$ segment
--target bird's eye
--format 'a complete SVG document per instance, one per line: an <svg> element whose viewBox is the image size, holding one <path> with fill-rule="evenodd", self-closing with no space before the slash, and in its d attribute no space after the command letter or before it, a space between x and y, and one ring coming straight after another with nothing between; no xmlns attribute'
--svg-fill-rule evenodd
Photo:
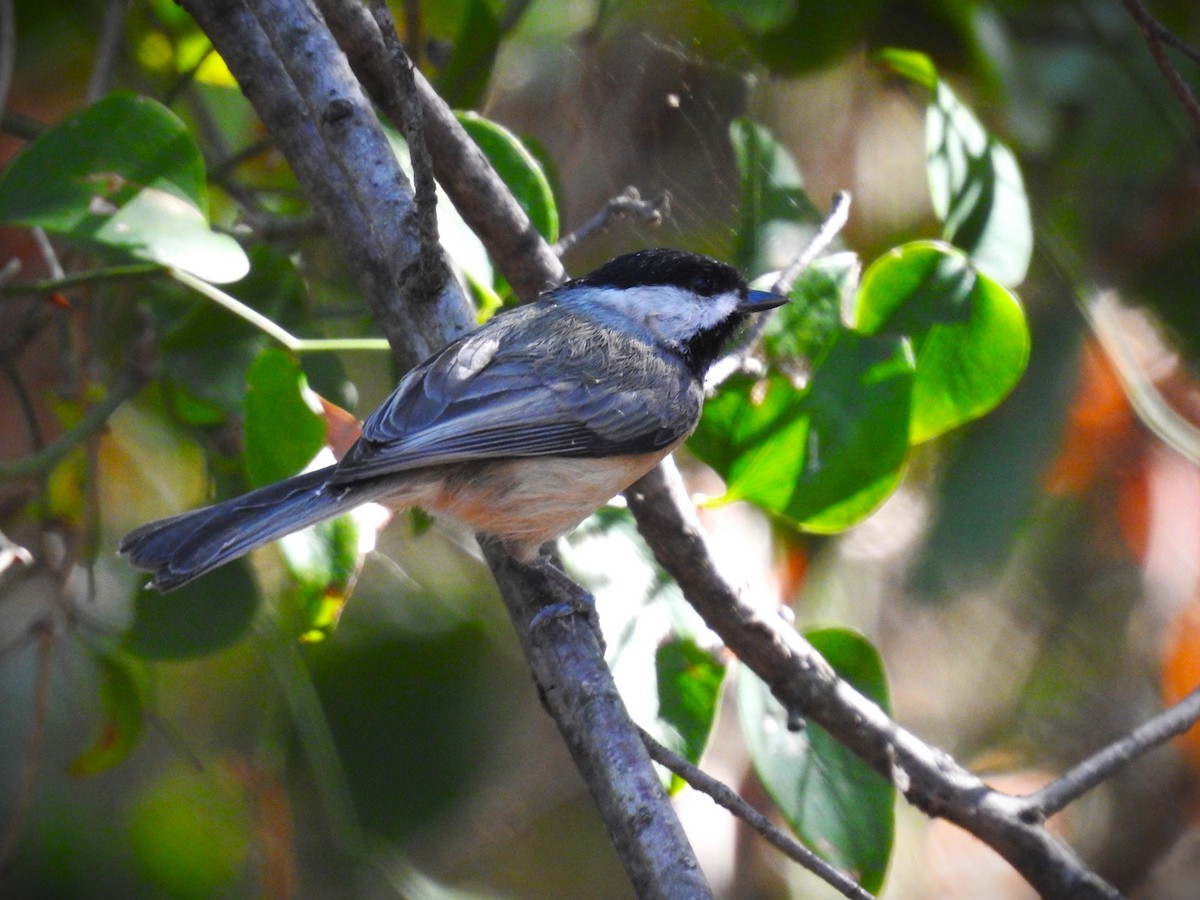
<svg viewBox="0 0 1200 900"><path fill-rule="evenodd" d="M716 287L713 278L708 275L703 274L692 277L690 284L690 288L693 292L702 296L710 296L715 293Z"/></svg>

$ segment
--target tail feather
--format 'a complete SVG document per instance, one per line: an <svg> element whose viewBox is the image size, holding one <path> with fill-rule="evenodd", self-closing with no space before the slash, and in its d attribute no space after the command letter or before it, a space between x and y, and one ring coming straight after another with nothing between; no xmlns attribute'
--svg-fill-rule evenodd
<svg viewBox="0 0 1200 900"><path fill-rule="evenodd" d="M334 468L330 467L303 474L202 509L149 523L134 530L123 539L118 552L128 556L132 564L153 573L152 586L164 591L173 590L209 571L279 537L333 517L388 493L386 487L379 481L333 486L326 485Z"/></svg>

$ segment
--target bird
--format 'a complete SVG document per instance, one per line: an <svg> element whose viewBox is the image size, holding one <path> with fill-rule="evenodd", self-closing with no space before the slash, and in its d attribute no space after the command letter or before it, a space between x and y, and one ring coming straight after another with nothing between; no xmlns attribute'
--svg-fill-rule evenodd
<svg viewBox="0 0 1200 900"><path fill-rule="evenodd" d="M751 289L736 268L713 258L675 249L653 248L618 256L585 275L548 290L532 303L496 314L476 331L457 339L409 371L363 425L359 438L336 464L307 472L213 505L143 525L126 535L118 549L134 566L152 572L151 586L168 592L277 538L375 501L396 509L414 507L499 539L517 561L534 563L543 545L562 536L658 464L693 432L702 414L704 374L749 317L787 303L787 296Z"/></svg>

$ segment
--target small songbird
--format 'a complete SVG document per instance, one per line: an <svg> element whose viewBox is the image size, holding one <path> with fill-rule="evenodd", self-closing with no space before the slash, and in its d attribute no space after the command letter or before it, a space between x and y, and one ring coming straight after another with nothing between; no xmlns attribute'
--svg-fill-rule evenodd
<svg viewBox="0 0 1200 900"><path fill-rule="evenodd" d="M372 501L399 509L414 506L501 539L515 558L533 562L543 544L566 533L647 472L688 437L700 420L704 374L748 315L785 304L787 297L750 289L736 269L710 258L671 249L652 249L617 257L587 275L546 292L534 303L497 315L476 331L452 343L410 371L364 425L359 439L336 465L305 473L208 507L144 525L126 536L119 549L134 565L153 572L153 586L169 591L266 543Z"/></svg>

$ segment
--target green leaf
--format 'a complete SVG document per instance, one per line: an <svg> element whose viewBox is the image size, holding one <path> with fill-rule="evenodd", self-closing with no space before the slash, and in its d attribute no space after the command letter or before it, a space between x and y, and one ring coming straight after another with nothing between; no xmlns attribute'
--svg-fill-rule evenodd
<svg viewBox="0 0 1200 900"><path fill-rule="evenodd" d="M299 629L303 640L313 642L321 640L332 632L349 596L360 563L359 538L362 525L351 513L286 536L279 541L279 549L288 570L295 582L291 597L299 617Z"/></svg>
<svg viewBox="0 0 1200 900"><path fill-rule="evenodd" d="M850 325L865 334L902 333L912 338L916 361L910 441L924 442L990 411L1011 391L1024 371L1030 353L1030 337L1021 306L1016 296L974 267L964 254L942 243L925 241L906 244L882 256L869 267L850 311Z"/></svg>
<svg viewBox="0 0 1200 900"><path fill-rule="evenodd" d="M727 481L727 498L748 500L806 530L825 533L843 530L865 517L893 490L901 477L907 454L913 364L906 340L890 337L864 337L845 330L838 335L804 389L797 389L784 375L773 375L761 383L743 375L730 379L716 398L708 402L689 448Z"/></svg>
<svg viewBox="0 0 1200 900"><path fill-rule="evenodd" d="M0 178L0 221L34 226L93 247L118 251L138 258L183 269L214 283L237 281L250 268L246 254L233 238L211 231L206 217L207 197L200 151L185 125L170 110L155 101L120 92L103 99L52 128L27 147Z"/></svg>
<svg viewBox="0 0 1200 900"><path fill-rule="evenodd" d="M463 127L483 152L497 173L511 191L538 231L549 242L557 241L559 234L559 220L557 207L550 182L541 164L516 136L502 126L473 112L457 112L456 116Z"/></svg>
<svg viewBox="0 0 1200 900"><path fill-rule="evenodd" d="M166 595L145 587L134 598L134 620L123 638L123 650L146 659L163 660L193 658L208 655L231 646L243 637L248 630L259 607L260 597L247 561L240 559L225 565Z"/></svg>
<svg viewBox="0 0 1200 900"><path fill-rule="evenodd" d="M788 730L788 715L757 676L743 667L738 674L738 700L741 721L757 774L793 831L827 861L857 878L863 888L875 893L882 884L894 841L894 787L838 743L822 727L809 723L800 731ZM806 633L807 638L844 680L887 711L889 705L886 677L879 654L863 636L844 629L823 629Z"/></svg>
<svg viewBox="0 0 1200 900"><path fill-rule="evenodd" d="M141 663L125 654L103 651L92 653L93 661L100 679L99 694L103 715L100 731L89 747L77 756L70 766L70 773L75 776L90 776L109 770L125 760L136 745L142 727L145 702L147 693L145 668Z"/></svg>
<svg viewBox="0 0 1200 900"><path fill-rule="evenodd" d="M789 294L792 302L778 309L771 317L763 338L768 358L772 360L799 359L811 365L819 363L842 328L842 309L858 284L861 266L855 253L843 252L818 259L801 273Z"/></svg>
<svg viewBox="0 0 1200 900"><path fill-rule="evenodd" d="M740 176L739 213L733 262L743 272L757 274L779 268L788 260L778 257L787 257L803 245L822 218L804 191L802 176L788 152L773 139L766 129L747 120L738 119L731 122L730 133Z"/></svg>
<svg viewBox="0 0 1200 900"><path fill-rule="evenodd" d="M324 418L307 398L311 395L299 361L289 352L276 348L268 348L259 355L251 366L247 378L244 427L245 435L244 464L251 487L260 487L294 475L303 469L325 444L327 431Z"/></svg>
<svg viewBox="0 0 1200 900"><path fill-rule="evenodd" d="M884 48L877 53L875 58L901 76L922 86L931 92L936 90L939 79L938 71L930 58L925 53L897 48Z"/></svg>
<svg viewBox="0 0 1200 900"><path fill-rule="evenodd" d="M877 55L881 62L903 76L917 82L932 92L926 119L926 163L931 199L936 213L944 224L943 237L968 253L977 266L1003 285L1014 287L1025 278L1032 254L1033 234L1030 209L1018 163L1010 149L986 131L982 124L937 74L932 62L920 53L888 49Z"/></svg>
<svg viewBox="0 0 1200 900"><path fill-rule="evenodd" d="M436 84L437 92L452 108L472 108L480 105L488 84L502 37L498 17L484 0L469 0L466 11L459 19L461 24L450 60L440 73Z"/></svg>
<svg viewBox="0 0 1200 900"><path fill-rule="evenodd" d="M814 3L803 0L712 0L714 5L752 38L755 55L775 73L794 75L806 73L832 65L862 40L871 22L885 6L884 0L843 0L837 3Z"/></svg>
<svg viewBox="0 0 1200 900"><path fill-rule="evenodd" d="M662 643L657 650L655 659L660 719L675 739L664 741L675 751L693 763L697 763L709 739L715 720L720 691L727 667L691 639L675 636Z"/></svg>

